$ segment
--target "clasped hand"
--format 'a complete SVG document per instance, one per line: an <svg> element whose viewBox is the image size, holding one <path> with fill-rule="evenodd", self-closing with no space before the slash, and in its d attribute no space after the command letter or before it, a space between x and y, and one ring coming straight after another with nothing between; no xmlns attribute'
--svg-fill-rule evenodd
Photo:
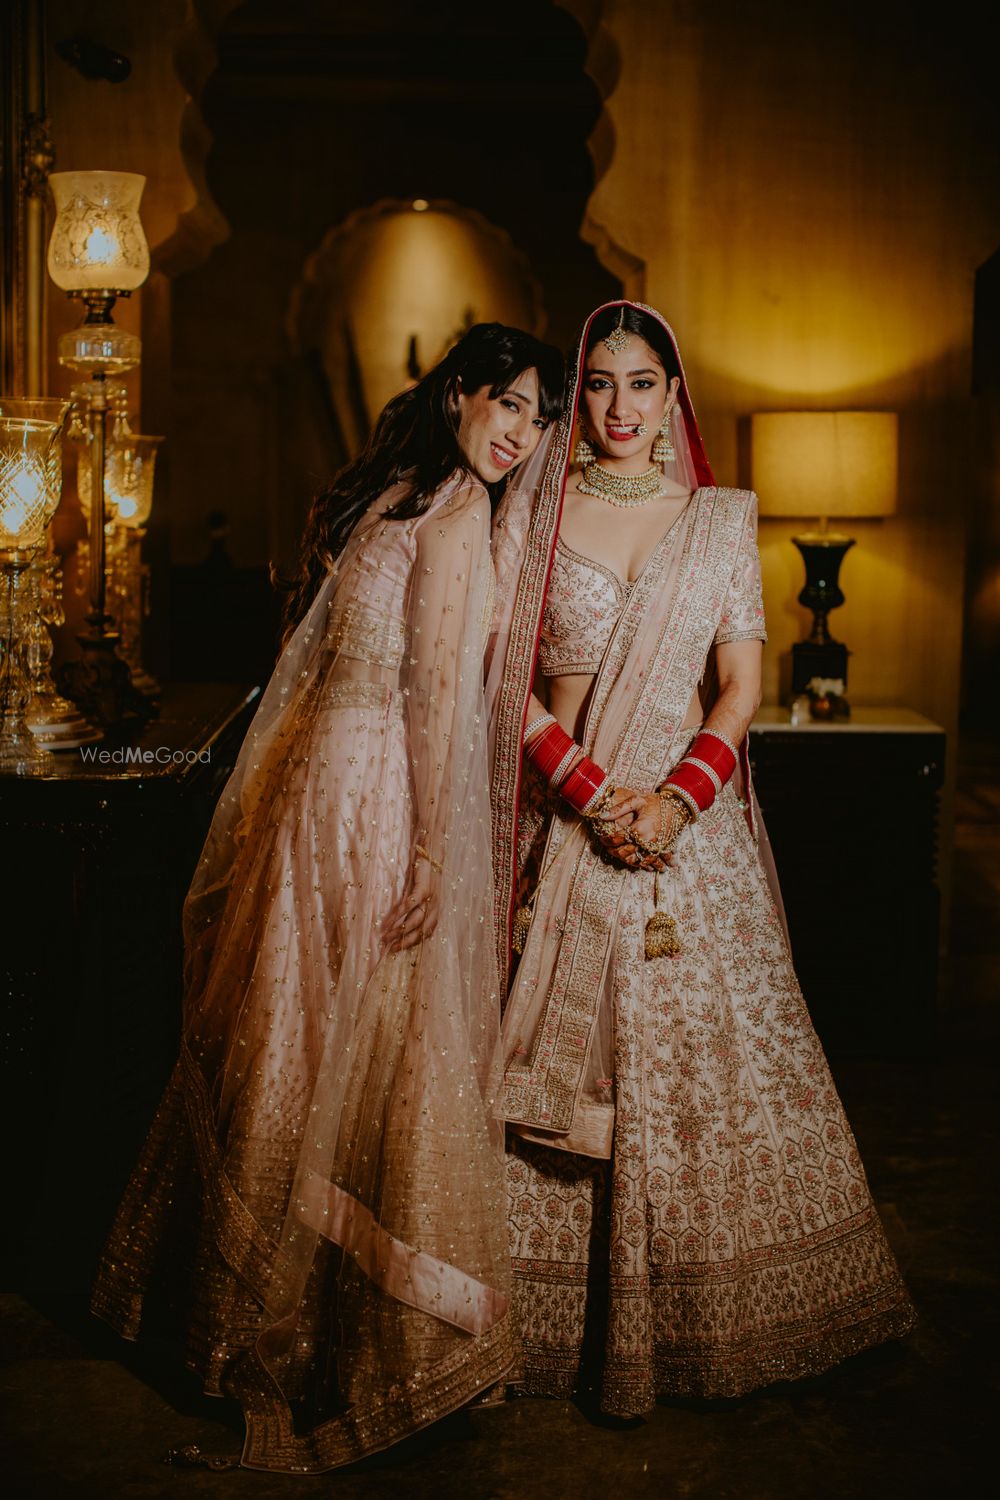
<svg viewBox="0 0 1000 1500"><path fill-rule="evenodd" d="M655 793L646 794L624 787L618 787L607 807L601 810L600 819L594 824L594 834L600 844L613 859L633 870L664 871L671 862L670 855L645 855L635 846L634 839L638 838L646 842L656 841L661 832L660 797ZM671 808L671 829L677 813Z"/></svg>
<svg viewBox="0 0 1000 1500"><path fill-rule="evenodd" d="M439 913L439 881L430 861L418 854L414 860L403 897L386 918L382 930L383 939L392 952L399 952L415 946L432 935L436 927Z"/></svg>

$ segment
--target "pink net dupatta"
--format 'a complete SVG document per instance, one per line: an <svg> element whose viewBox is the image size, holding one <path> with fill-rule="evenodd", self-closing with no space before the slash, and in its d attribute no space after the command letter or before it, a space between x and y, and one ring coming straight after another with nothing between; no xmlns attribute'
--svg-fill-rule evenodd
<svg viewBox="0 0 1000 1500"><path fill-rule="evenodd" d="M199 1272L194 1283L196 1360L210 1386L238 1396L246 1417L245 1466L287 1472L318 1472L359 1459L427 1425L502 1379L514 1359L500 1126L497 1122L499 991L495 952L482 658L493 601L489 504L482 487L456 475L417 520L391 524L381 515L392 494L373 507L283 654L218 808L185 912L189 977L179 1086L198 1164L203 1210ZM435 860L437 927L417 948L389 953L380 934L407 881L418 843ZM102 1272L105 1306L124 1272L139 1281L137 1224L151 1232L146 1188L123 1206Z"/></svg>

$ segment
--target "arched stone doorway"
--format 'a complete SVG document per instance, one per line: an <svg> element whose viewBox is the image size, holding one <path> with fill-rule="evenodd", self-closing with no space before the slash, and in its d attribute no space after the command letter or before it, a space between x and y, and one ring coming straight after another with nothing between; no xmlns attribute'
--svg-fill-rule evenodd
<svg viewBox="0 0 1000 1500"><path fill-rule="evenodd" d="M516 249L508 235L475 211L451 202L390 200L353 214L325 235L293 293L287 331L294 351L322 371L342 445L350 453L358 452L384 403L436 363L464 329L476 322L501 321L542 335L546 322L539 285L525 256Z"/></svg>
<svg viewBox="0 0 1000 1500"><path fill-rule="evenodd" d="M246 0L224 18L214 38L218 62L202 93L201 109L212 143L206 159L206 181L232 232L204 264L176 278L172 311L173 364L171 550L175 561L195 565L207 551L206 519L220 505L229 509L230 549L237 566L263 568L270 559L291 562L310 496L346 457L352 445L299 342L288 338L287 311L304 267L329 228L386 200L458 203L509 238L526 259L547 315L547 336L565 345L583 313L620 287L580 235L595 174L587 143L602 110L600 92L585 71L588 43L581 25L557 4L515 0L500 13L447 0L420 9L398 0L373 0L362 12L338 6L290 6L277 0ZM439 351L419 349L421 362Z"/></svg>

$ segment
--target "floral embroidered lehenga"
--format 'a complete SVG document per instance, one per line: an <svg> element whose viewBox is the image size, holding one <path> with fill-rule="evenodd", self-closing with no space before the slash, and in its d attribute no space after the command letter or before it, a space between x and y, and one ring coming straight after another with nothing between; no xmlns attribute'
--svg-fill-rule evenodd
<svg viewBox="0 0 1000 1500"><path fill-rule="evenodd" d="M495 582L489 553L490 505L482 485L456 474L417 520L386 521L394 490L371 508L282 656L219 806L184 913L188 976L181 1057L111 1232L94 1293L94 1308L124 1335L135 1338L146 1292L171 1254L178 1226L194 1240L186 1282L187 1357L209 1392L238 1396L246 1417L245 1466L312 1473L361 1458L457 1408L500 1379L512 1361L501 1132L493 1111L499 1000L495 955L482 665ZM420 838L439 869L439 925L418 947L394 953L379 939L380 925L401 897Z"/></svg>
<svg viewBox="0 0 1000 1500"><path fill-rule="evenodd" d="M697 692L706 715L711 706L713 649L724 641L764 638L753 494L714 486L683 375L673 422L679 465L691 475L692 497L631 586L557 539L586 342L584 329L562 423L497 514L494 549L499 595L488 687L500 966L511 975L501 1038L515 1307L522 1345L517 1383L527 1393L566 1396L596 1380L604 1410L625 1418L647 1411L660 1395L735 1396L774 1380L805 1375L911 1327L913 1311L872 1202L859 1156L797 983L746 762L713 805L682 833L666 876L632 871L605 858L582 820L543 786L520 752L535 669L596 672L582 744L617 785L650 790L662 782L695 737L687 710ZM644 931L659 901L676 921L681 950L677 957L644 957ZM513 962L510 943L514 903L535 892L525 952Z"/></svg>

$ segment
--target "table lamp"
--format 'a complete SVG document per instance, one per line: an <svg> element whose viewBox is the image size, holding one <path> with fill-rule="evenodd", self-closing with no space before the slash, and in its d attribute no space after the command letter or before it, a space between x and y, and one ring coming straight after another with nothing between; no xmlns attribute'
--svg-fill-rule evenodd
<svg viewBox="0 0 1000 1500"><path fill-rule="evenodd" d="M59 362L86 375L88 446L91 472L90 571L87 628L78 637L82 660L65 664L62 672L68 693L87 715L107 727L131 718L147 718L152 711L149 700L134 687L126 661L116 652L120 637L106 608L105 501L107 377L132 369L139 362L141 346L138 336L115 325L110 314L115 301L140 287L150 271L149 251L137 210L146 178L138 174L104 171L54 172L49 179L57 210L48 250L48 270L55 284L85 304L88 313L82 324L59 338Z"/></svg>
<svg viewBox="0 0 1000 1500"><path fill-rule="evenodd" d="M23 718L37 742L47 749L72 748L102 738L101 733L87 723L73 704L58 693L52 673L53 642L48 626L62 622L62 560L53 548L49 526L60 502L62 490L62 434L72 401L61 397L4 397L0 397L0 418L53 424L56 430L46 457L45 541L32 556L18 591L23 608L22 617L12 623L21 646L30 693Z"/></svg>
<svg viewBox="0 0 1000 1500"><path fill-rule="evenodd" d="M790 411L753 414L751 421L752 475L762 517L818 517L817 528L792 537L805 565L806 583L797 598L814 616L808 639L793 646L793 695L804 692L813 678L847 680L847 646L831 637L828 626L828 613L845 602L838 580L841 561L855 539L830 529L830 519L886 517L896 511L898 424L896 413L869 411Z"/></svg>

